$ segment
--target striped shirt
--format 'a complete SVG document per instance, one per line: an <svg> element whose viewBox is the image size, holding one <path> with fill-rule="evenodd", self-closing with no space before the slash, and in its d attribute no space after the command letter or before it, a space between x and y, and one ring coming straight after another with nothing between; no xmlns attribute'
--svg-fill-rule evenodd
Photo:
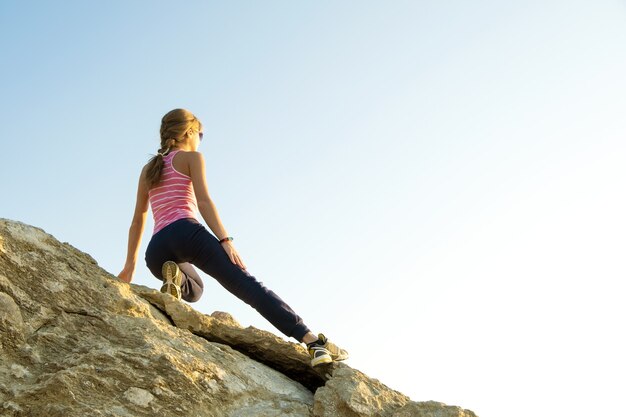
<svg viewBox="0 0 626 417"><path fill-rule="evenodd" d="M176 150L169 153L163 157L164 163L159 183L149 190L149 201L153 212L154 224L153 235L169 224L177 220L184 218L197 218L196 213L198 209L192 182L190 177L179 172L173 167L172 162L174 155L181 150Z"/></svg>

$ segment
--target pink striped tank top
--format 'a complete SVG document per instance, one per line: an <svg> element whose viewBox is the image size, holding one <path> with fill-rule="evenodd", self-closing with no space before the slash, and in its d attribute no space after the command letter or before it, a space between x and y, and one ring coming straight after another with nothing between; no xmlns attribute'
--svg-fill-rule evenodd
<svg viewBox="0 0 626 417"><path fill-rule="evenodd" d="M196 213L198 209L192 182L190 177L179 172L173 167L172 162L174 155L181 150L176 150L169 153L163 157L164 163L159 183L149 190L149 201L153 212L154 224L153 235L169 224L177 220L184 218L197 218Z"/></svg>

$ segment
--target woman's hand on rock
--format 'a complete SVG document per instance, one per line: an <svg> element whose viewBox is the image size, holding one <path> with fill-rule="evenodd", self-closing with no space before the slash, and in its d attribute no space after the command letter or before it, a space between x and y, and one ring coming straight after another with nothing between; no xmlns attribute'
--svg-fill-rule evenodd
<svg viewBox="0 0 626 417"><path fill-rule="evenodd" d="M135 268L131 266L125 266L123 270L118 274L118 278L122 281L128 283L132 281L134 274L134 270Z"/></svg>

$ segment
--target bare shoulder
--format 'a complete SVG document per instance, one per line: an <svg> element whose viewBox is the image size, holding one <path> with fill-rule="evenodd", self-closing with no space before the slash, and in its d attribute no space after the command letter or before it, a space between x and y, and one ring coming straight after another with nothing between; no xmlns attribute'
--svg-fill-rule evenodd
<svg viewBox="0 0 626 417"><path fill-rule="evenodd" d="M185 153L186 161L190 168L194 168L203 166L204 164L204 158L202 153L198 151L187 151L183 153Z"/></svg>
<svg viewBox="0 0 626 417"><path fill-rule="evenodd" d="M149 164L145 164L142 168L140 175L140 179L145 179L147 177L148 165Z"/></svg>
<svg viewBox="0 0 626 417"><path fill-rule="evenodd" d="M180 159L186 161L197 160L202 158L202 153L198 151L193 151L179 150L177 154L174 159Z"/></svg>
<svg viewBox="0 0 626 417"><path fill-rule="evenodd" d="M201 152L197 151L185 151L184 154L191 160L203 160L203 155Z"/></svg>
<svg viewBox="0 0 626 417"><path fill-rule="evenodd" d="M148 164L146 164L142 167L139 177L140 184L147 181L148 173Z"/></svg>

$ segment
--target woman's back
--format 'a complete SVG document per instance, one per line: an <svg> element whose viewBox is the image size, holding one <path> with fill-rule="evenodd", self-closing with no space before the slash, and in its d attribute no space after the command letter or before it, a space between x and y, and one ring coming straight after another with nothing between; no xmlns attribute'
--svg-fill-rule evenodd
<svg viewBox="0 0 626 417"><path fill-rule="evenodd" d="M154 226L153 235L169 224L181 218L197 218L196 213L198 209L191 178L189 174L188 164L185 164L184 151L178 158L174 158L181 150L174 150L163 157L163 167L159 183L149 190L149 200L153 215L154 221Z"/></svg>

